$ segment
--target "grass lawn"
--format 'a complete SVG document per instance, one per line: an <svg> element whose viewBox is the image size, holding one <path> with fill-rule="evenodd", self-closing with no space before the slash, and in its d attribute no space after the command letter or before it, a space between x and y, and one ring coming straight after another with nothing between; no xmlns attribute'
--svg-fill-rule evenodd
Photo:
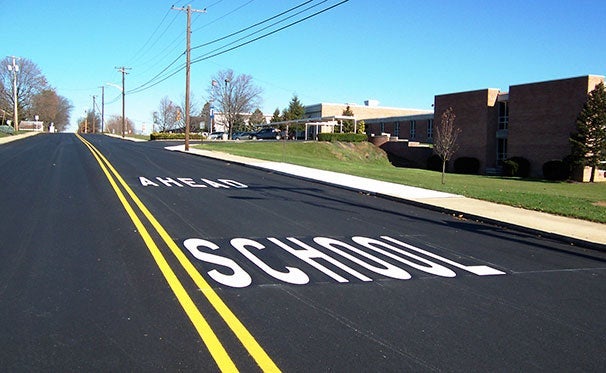
<svg viewBox="0 0 606 373"><path fill-rule="evenodd" d="M233 154L266 160L290 163L408 185L463 195L469 197L540 211L587 220L606 223L606 183L591 183L553 182L538 180L472 175L447 174L445 186L441 184L441 173L427 170L394 167L388 161L384 152L369 143L347 144L342 143L246 141L242 142L206 142L195 146L202 149L221 151Z"/></svg>

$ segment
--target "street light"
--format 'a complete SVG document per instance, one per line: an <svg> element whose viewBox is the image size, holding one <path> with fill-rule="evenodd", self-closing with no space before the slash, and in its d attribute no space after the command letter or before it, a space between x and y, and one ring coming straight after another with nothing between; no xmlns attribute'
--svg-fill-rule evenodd
<svg viewBox="0 0 606 373"><path fill-rule="evenodd" d="M226 78L224 81L225 83L223 108L225 119L227 120L229 128L229 132L228 130L229 135L228 139L232 139L232 123L230 123L229 114L230 108L231 106L228 101L229 97L227 89L230 79Z"/></svg>
<svg viewBox="0 0 606 373"><path fill-rule="evenodd" d="M106 82L106 85L112 86L118 89L122 92L122 87L116 84L108 82L107 84Z"/></svg>
<svg viewBox="0 0 606 373"><path fill-rule="evenodd" d="M12 65L7 65L9 71L13 71L13 93L14 107L13 111L14 119L14 125L13 127L15 131L19 131L18 124L18 107L17 102L18 98L17 93L17 72L19 71L19 67L16 63L16 57L12 57Z"/></svg>

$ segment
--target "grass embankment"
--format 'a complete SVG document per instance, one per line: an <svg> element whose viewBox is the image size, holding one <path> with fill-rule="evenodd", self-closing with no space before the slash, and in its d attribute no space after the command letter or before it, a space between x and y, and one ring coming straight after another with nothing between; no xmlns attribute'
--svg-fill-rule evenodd
<svg viewBox="0 0 606 373"><path fill-rule="evenodd" d="M0 132L0 137L8 137L17 135L29 132L27 131L18 131L11 134L3 132Z"/></svg>
<svg viewBox="0 0 606 373"><path fill-rule="evenodd" d="M441 185L441 173L432 171L407 168L396 168L389 163L384 152L369 143L278 142L207 142L196 146L202 149L221 151L233 154L266 160L290 163L413 186L442 191L513 206L603 223L606 223L606 183L592 183L550 182L542 180L531 180L525 179L471 175L446 174L446 185Z"/></svg>

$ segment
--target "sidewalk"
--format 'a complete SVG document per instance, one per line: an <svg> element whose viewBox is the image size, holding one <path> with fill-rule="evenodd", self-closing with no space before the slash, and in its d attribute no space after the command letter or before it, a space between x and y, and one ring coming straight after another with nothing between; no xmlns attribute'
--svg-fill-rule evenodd
<svg viewBox="0 0 606 373"><path fill-rule="evenodd" d="M602 250L606 250L606 224L595 223L587 221L558 216L469 198L463 196L360 177L278 162L273 162L238 156L225 153L190 148L187 153L227 161L298 177L319 182L396 199L408 201L415 204L460 216L466 219L476 219L502 226L512 227L536 234L553 237L570 243L588 246ZM166 150L185 152L184 145L166 147Z"/></svg>
<svg viewBox="0 0 606 373"><path fill-rule="evenodd" d="M40 132L28 132L26 133L9 136L0 137L0 145L3 144L15 141L22 139L39 134Z"/></svg>

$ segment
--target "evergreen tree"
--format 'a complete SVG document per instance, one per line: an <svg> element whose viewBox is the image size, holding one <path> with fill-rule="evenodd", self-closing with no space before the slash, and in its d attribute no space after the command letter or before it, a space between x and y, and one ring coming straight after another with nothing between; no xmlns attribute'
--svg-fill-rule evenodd
<svg viewBox="0 0 606 373"><path fill-rule="evenodd" d="M270 118L270 123L274 123L282 121L282 117L281 117L279 108L276 108L271 119Z"/></svg>
<svg viewBox="0 0 606 373"><path fill-rule="evenodd" d="M600 82L588 95L587 100L577 118L577 133L572 135L570 139L572 147L571 156L574 163L581 166L591 166L591 171L590 182L594 182L594 177L596 169L600 166L600 162L606 159L606 90L603 82Z"/></svg>
<svg viewBox="0 0 606 373"><path fill-rule="evenodd" d="M282 121L294 121L299 119L303 119L305 115L305 108L299 99L297 95L294 95L289 104L288 108L284 110L282 117ZM281 126L281 129L289 128L289 137L294 136L295 138L297 132L303 131L303 125L299 123L293 123L285 126Z"/></svg>
<svg viewBox="0 0 606 373"><path fill-rule="evenodd" d="M262 111L258 108L252 113L252 114L249 119L249 124L252 126L257 126L261 124L265 124L266 122L265 118Z"/></svg>
<svg viewBox="0 0 606 373"><path fill-rule="evenodd" d="M237 113L239 114L236 114L233 120L232 127L232 131L234 132L243 132L249 130L247 127L245 119L242 114Z"/></svg>
<svg viewBox="0 0 606 373"><path fill-rule="evenodd" d="M287 121L290 120L295 120L304 118L305 112L305 108L300 101L296 94L294 95L289 104L288 108L284 112L283 116L283 120Z"/></svg>

